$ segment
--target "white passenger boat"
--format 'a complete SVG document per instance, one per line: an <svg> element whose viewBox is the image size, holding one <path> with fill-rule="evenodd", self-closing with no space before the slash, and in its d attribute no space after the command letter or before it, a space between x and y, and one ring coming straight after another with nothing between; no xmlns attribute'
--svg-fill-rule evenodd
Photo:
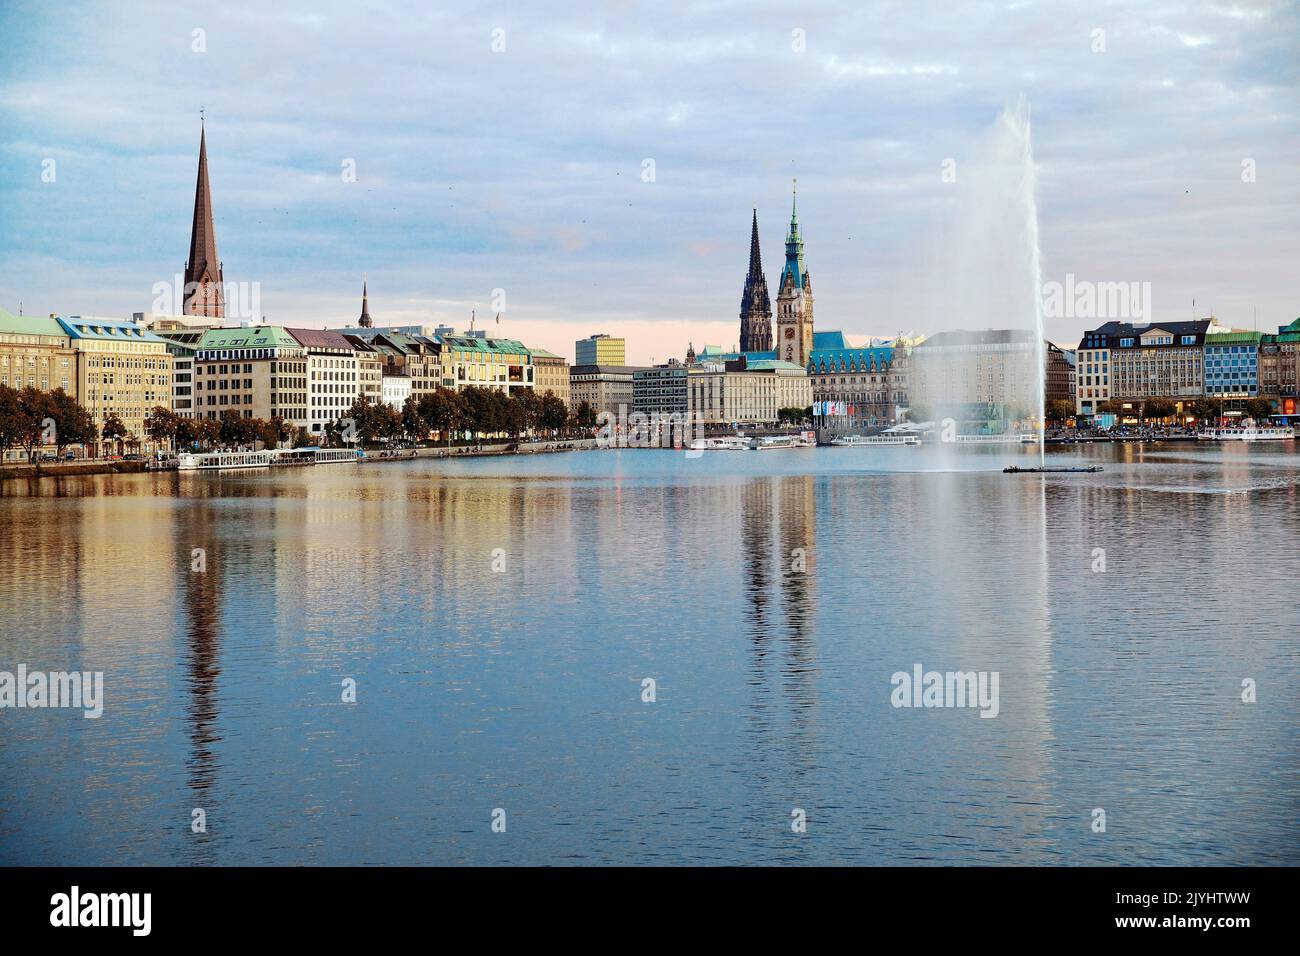
<svg viewBox="0 0 1300 956"><path fill-rule="evenodd" d="M698 438L693 440L690 447L693 451L716 450L752 450L753 446L751 439L739 436L730 436L721 438Z"/></svg>
<svg viewBox="0 0 1300 956"><path fill-rule="evenodd" d="M1213 428L1204 430L1198 433L1197 438L1203 441L1242 441L1246 442L1265 441L1292 440L1296 438L1295 429L1291 427L1275 426L1258 426L1238 428Z"/></svg>
<svg viewBox="0 0 1300 956"><path fill-rule="evenodd" d="M954 442L964 444L1033 444L1037 442L1037 437L1030 433L1005 433L1003 434L979 435L955 435Z"/></svg>
<svg viewBox="0 0 1300 956"><path fill-rule="evenodd" d="M778 436L770 436L758 438L752 447L762 450L785 448L799 448L808 447L814 444L801 435L782 435Z"/></svg>
<svg viewBox="0 0 1300 956"><path fill-rule="evenodd" d="M364 450L348 448L327 449L311 446L299 448L280 450L274 464L278 466L310 465L349 462L355 462L364 457Z"/></svg>
<svg viewBox="0 0 1300 956"><path fill-rule="evenodd" d="M178 453L178 471L211 471L241 469L266 468L273 464L278 454L275 450L256 451L216 452L206 453Z"/></svg>
<svg viewBox="0 0 1300 956"><path fill-rule="evenodd" d="M364 451L360 449L344 448L340 449L316 449L315 464L321 464L355 462L364 457Z"/></svg>
<svg viewBox="0 0 1300 956"><path fill-rule="evenodd" d="M312 447L306 448L282 449L277 452L273 464L282 467L286 466L311 465L316 463L316 456L319 449Z"/></svg>
<svg viewBox="0 0 1300 956"><path fill-rule="evenodd" d="M877 445L902 446L918 446L922 443L919 435L907 433L895 433L893 434L881 434L868 436L856 435L849 435L834 439L830 443L835 446L854 446Z"/></svg>

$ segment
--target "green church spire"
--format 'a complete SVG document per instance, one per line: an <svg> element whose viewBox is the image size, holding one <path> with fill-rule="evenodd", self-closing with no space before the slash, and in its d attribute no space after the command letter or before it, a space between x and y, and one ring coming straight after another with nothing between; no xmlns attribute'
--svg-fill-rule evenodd
<svg viewBox="0 0 1300 956"><path fill-rule="evenodd" d="M786 261L780 285L784 287L788 276L795 289L803 289L806 270L803 253L803 240L800 233L797 215L797 178L793 182L792 214L789 231L786 240Z"/></svg>

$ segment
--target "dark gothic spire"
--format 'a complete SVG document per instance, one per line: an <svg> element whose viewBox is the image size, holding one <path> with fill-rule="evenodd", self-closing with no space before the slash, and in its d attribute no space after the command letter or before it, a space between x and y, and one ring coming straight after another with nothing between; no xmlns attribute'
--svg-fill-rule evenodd
<svg viewBox="0 0 1300 956"><path fill-rule="evenodd" d="M224 318L223 280L221 263L217 251L206 151L205 129L201 129L200 149L189 256L185 271L184 314Z"/></svg>
<svg viewBox="0 0 1300 956"><path fill-rule="evenodd" d="M368 281L363 277L363 296L362 309L359 321L359 326L363 328L372 328L372 319L368 311Z"/></svg>
<svg viewBox="0 0 1300 956"><path fill-rule="evenodd" d="M756 208L753 213L749 269L743 292L740 315L741 321L740 351L767 351L771 349L771 308L768 290L762 267L756 212Z"/></svg>

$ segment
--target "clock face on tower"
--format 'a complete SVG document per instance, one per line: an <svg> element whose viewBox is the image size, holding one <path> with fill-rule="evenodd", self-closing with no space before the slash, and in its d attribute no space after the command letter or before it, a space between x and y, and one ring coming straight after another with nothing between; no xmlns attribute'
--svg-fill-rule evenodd
<svg viewBox="0 0 1300 956"><path fill-rule="evenodd" d="M787 327L785 331L785 337L788 339L793 339L795 334L795 330L791 327Z"/></svg>

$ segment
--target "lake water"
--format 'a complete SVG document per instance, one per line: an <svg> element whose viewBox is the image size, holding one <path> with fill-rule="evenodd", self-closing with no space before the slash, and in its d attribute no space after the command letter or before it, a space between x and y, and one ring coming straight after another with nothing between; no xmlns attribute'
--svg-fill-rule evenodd
<svg viewBox="0 0 1300 956"><path fill-rule="evenodd" d="M635 450L307 468L201 476L166 473L4 482L0 510L0 671L103 671L105 704L99 720L72 709L0 709L0 864L838 863L1300 864L1296 585L1300 577L1300 454L1294 446L1177 444L1049 449L1049 463L1102 462L1102 474L1003 476L1001 466L1038 457L1027 449L829 448L704 454ZM927 670L998 672L998 709L891 707L892 674ZM191 832L195 809L205 812L206 833ZM1255 702L1242 701L1244 679L1256 681ZM345 679L355 680L356 703L343 702ZM1094 832L1094 809L1105 810L1105 833Z"/></svg>

